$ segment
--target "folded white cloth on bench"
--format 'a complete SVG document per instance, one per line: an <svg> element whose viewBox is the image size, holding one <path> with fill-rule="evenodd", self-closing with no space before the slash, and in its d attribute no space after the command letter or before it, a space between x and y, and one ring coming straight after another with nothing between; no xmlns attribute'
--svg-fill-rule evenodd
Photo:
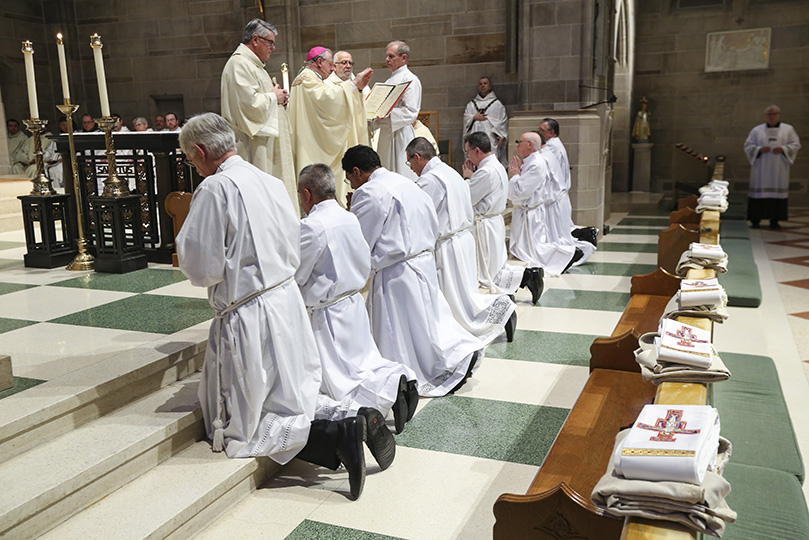
<svg viewBox="0 0 809 540"><path fill-rule="evenodd" d="M717 323L722 323L728 318L727 303L727 296L723 289L723 296L722 303L716 306L706 305L699 305L686 307L681 304L681 297L679 291L675 294L664 309L663 315L661 319L676 319L677 317L684 316L702 318L708 318Z"/></svg>
<svg viewBox="0 0 809 540"><path fill-rule="evenodd" d="M727 304L727 294L716 278L708 278L706 279L684 279L680 281L679 302L682 308L687 309L691 307L708 306L713 307L722 306Z"/></svg>
<svg viewBox="0 0 809 540"><path fill-rule="evenodd" d="M636 480L627 479L616 473L611 460L608 464L606 473L596 485L591 495L592 502L600 508L613 515L621 517L629 516L678 522L688 527L703 533L721 537L724 531L725 522L735 522L736 514L727 504L725 498L730 491L730 485L720 474L731 454L730 442L720 437L719 451L716 461L716 468L718 472L708 471L701 485L680 482ZM629 430L625 430L616 435L616 446L624 439Z"/></svg>
<svg viewBox="0 0 809 540"><path fill-rule="evenodd" d="M712 180L707 184L699 188L700 195L701 194L708 192L718 193L727 196L729 193L729 182L721 180Z"/></svg>
<svg viewBox="0 0 809 540"><path fill-rule="evenodd" d="M660 326L658 330L659 337L655 339L655 354L657 363L663 362L681 364L706 369L712 365L712 357L715 353L711 341L711 335L709 331L674 320L665 318L660 321Z"/></svg>
<svg viewBox="0 0 809 540"><path fill-rule="evenodd" d="M690 249L683 252L678 262L675 272L678 276L685 277L690 269L712 269L718 272L723 273L727 272L728 258L726 254L722 259L717 260L695 256Z"/></svg>
<svg viewBox="0 0 809 540"><path fill-rule="evenodd" d="M701 484L708 469L715 464L717 454L720 423L718 410L706 405L669 405L647 404L643 409L622 442L614 447L613 464L616 473L628 479L659 481L672 481Z"/></svg>

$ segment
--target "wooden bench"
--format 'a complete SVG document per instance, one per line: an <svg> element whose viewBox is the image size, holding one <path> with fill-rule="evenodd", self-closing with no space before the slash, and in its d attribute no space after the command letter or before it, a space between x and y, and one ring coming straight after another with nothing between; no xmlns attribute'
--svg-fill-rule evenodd
<svg viewBox="0 0 809 540"><path fill-rule="evenodd" d="M174 238L178 235L184 222L190 210L190 206L192 197L192 193L188 192L175 191L168 194L165 200L165 207L167 214L172 218ZM178 267L178 262L177 253L172 253L172 266Z"/></svg>
<svg viewBox="0 0 809 540"><path fill-rule="evenodd" d="M590 377L525 495L502 494L493 507L496 522L494 528L494 539L557 540L567 538L589 540L694 539L697 534L685 527L674 523L636 519L622 519L607 515L591 503L590 496L595 485L604 473L612 452L616 433L633 422L645 405L653 402L664 404L706 404L708 388L703 384L664 383L657 386L643 380L633 354L640 333L656 330L666 304L679 289L680 279L659 267L654 273L632 277L631 298L610 338L598 338L591 348ZM709 319L680 317L679 321L710 330L713 324ZM713 276L713 270L689 272L692 278Z"/></svg>
<svg viewBox="0 0 809 540"><path fill-rule="evenodd" d="M657 330L658 324L667 304L680 288L680 278L658 267L653 273L633 276L631 280L631 298L610 337L596 338L590 348L590 369L616 369L639 373L639 367L635 361L633 352L638 346L638 339L642 334Z"/></svg>

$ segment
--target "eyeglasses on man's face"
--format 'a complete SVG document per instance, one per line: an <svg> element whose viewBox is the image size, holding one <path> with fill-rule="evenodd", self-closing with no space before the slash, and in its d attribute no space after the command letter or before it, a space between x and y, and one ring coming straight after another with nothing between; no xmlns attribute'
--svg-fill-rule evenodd
<svg viewBox="0 0 809 540"><path fill-rule="evenodd" d="M353 61L345 60L343 60L343 61L335 62L335 64L345 66L352 66L356 64Z"/></svg>
<svg viewBox="0 0 809 540"><path fill-rule="evenodd" d="M263 37L256 35L257 38L262 40L266 42L271 47L269 48L275 49L275 41L271 39Z"/></svg>

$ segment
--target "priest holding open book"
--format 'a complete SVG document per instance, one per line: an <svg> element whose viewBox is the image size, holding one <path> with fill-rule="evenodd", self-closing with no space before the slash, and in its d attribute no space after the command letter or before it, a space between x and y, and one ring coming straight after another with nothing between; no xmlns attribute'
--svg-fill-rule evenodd
<svg viewBox="0 0 809 540"><path fill-rule="evenodd" d="M406 147L415 136L412 124L416 121L421 106L422 88L420 80L406 67L410 50L407 44L401 40L389 43L386 52L386 64L393 74L384 85L398 86L407 84L402 95L388 115L382 106L375 115L374 128L379 128L377 151L383 167L416 181L417 177L407 164ZM373 99L379 85L375 85L374 90L368 99L367 104ZM397 95L398 90L394 90L392 94Z"/></svg>
<svg viewBox="0 0 809 540"><path fill-rule="evenodd" d="M346 186L340 160L347 149L358 144L368 145L368 135L365 109L362 91L367 85L373 73L372 68L366 68L353 79L342 81L337 85L324 82L335 69L331 50L324 47L314 47L308 53L305 66L291 84L289 114L292 127L294 156L299 169L315 163L325 163L333 170L336 182L336 199L342 206L346 205Z"/></svg>

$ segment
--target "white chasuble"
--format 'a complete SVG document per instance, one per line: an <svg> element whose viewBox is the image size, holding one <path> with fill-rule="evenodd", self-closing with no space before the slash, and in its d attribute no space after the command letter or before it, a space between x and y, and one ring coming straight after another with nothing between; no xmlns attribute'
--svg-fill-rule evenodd
<svg viewBox="0 0 809 540"><path fill-rule="evenodd" d="M315 412L321 380L321 366L306 310L293 276L299 263L299 221L280 180L273 178L236 156L232 156L198 186L194 193L189 214L176 240L180 268L194 285L207 287L210 304L219 314L212 323L198 392L208 436L213 438L215 418L223 419L225 451L229 457L268 456L282 465L292 459L305 445ZM227 312L228 307L266 289L267 291Z"/></svg>
<svg viewBox="0 0 809 540"><path fill-rule="evenodd" d="M341 206L345 206L347 186L344 181L345 174L341 166L341 159L347 149L360 144L365 145L369 144L364 102L362 94L351 81L341 81L339 85L328 84L311 68L305 67L291 84L289 110L293 141L294 157L298 173L306 166L317 163L327 164L332 170L335 178L336 197Z"/></svg>
<svg viewBox="0 0 809 540"><path fill-rule="evenodd" d="M360 291L366 284L370 273L370 252L356 217L339 206L335 200L331 199L316 204L301 223L301 263L296 272L296 278L311 316L311 321L322 365L322 393L348 405L349 416L355 416L360 407L374 407L386 416L397 397L400 377L404 374L409 381L416 378L415 373L403 364L387 360L381 356L371 334L369 320L364 301Z"/></svg>
<svg viewBox="0 0 809 540"><path fill-rule="evenodd" d="M469 188L461 176L436 156L426 164L417 183L432 199L438 219L438 237L435 253L439 284L456 320L469 332L481 340L484 344L488 344L504 331L504 326L516 307L506 294L494 295L480 294L478 290L476 246L472 230L475 223Z"/></svg>
<svg viewBox="0 0 809 540"><path fill-rule="evenodd" d="M480 285L494 293L498 292L512 294L516 292L523 278L525 267L507 265L506 229L503 216L508 198L508 175L496 155L492 154L480 162L476 170L468 181L475 219L474 233L477 245L478 277Z"/></svg>
<svg viewBox="0 0 809 540"><path fill-rule="evenodd" d="M379 126L376 151L379 155L382 166L405 177L415 181L417 177L407 165L406 147L415 137L414 129L412 124L416 121L421 107L422 91L422 86L419 78L408 69L407 65L403 65L392 73L391 77L386 80L385 84L399 84L410 81L410 84L388 118L374 122Z"/></svg>
<svg viewBox="0 0 809 540"><path fill-rule="evenodd" d="M550 170L544 157L538 151L529 155L523 162L520 174L513 176L509 181L509 198L514 205L510 241L510 251L516 257L532 266L543 267L546 275L560 275L574 256L575 248L573 244L562 243L552 237L546 206L552 202L553 189Z"/></svg>
<svg viewBox="0 0 809 540"><path fill-rule="evenodd" d="M760 124L751 130L744 144L745 153L751 166L749 198L767 198L784 199L788 198L789 186L789 170L795 159L800 148L799 138L795 130L791 125L782 122L776 127L769 127L765 124ZM783 153L777 154L772 152L760 153L762 146L783 147Z"/></svg>
<svg viewBox="0 0 809 540"><path fill-rule="evenodd" d="M433 251L437 237L437 217L430 197L410 180L383 168L377 168L366 183L355 191L352 197L351 212L357 216L364 236L370 248L373 274L368 297L368 305L374 337L383 357L405 364L416 372L420 395L427 397L444 396L465 377L474 352L483 348L483 343L463 329L455 320L447 303L439 288Z"/></svg>
<svg viewBox="0 0 809 540"><path fill-rule="evenodd" d="M262 62L246 45L240 44L226 63L221 80L221 99L222 115L231 125L236 135L237 153L246 160L263 171L282 180L295 210L299 212L295 166L293 157L289 122L286 111L278 102L273 91L274 85Z"/></svg>

